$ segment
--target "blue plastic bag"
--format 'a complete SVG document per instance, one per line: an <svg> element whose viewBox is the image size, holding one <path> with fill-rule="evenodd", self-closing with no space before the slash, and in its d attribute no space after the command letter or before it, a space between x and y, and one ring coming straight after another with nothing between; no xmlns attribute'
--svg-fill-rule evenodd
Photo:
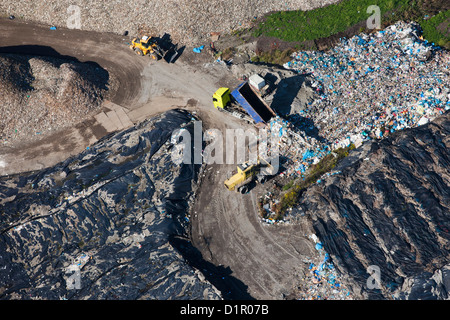
<svg viewBox="0 0 450 320"><path fill-rule="evenodd" d="M193 51L196 53L202 53L200 52L204 49L204 45L202 45L202 46L194 48Z"/></svg>

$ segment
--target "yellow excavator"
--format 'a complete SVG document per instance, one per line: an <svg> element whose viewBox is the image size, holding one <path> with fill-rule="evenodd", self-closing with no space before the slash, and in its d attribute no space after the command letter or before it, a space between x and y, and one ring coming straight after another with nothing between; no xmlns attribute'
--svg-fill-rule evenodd
<svg viewBox="0 0 450 320"><path fill-rule="evenodd" d="M263 159L263 164L260 160L256 163L252 164L250 162L246 162L237 166L237 170L233 172L233 175L224 182L226 188L231 191L235 191L239 192L243 194L249 192L249 185L253 180L263 183L271 176L275 174L275 170L273 166L267 161Z"/></svg>
<svg viewBox="0 0 450 320"><path fill-rule="evenodd" d="M157 60L167 57L166 56L169 52L173 52L173 55L166 61L171 62L174 60L178 53L175 46L171 45L167 47L169 42L166 35L161 38L146 35L141 38L137 37L133 38L131 42L130 48L138 54L138 55L145 56L149 55L152 59ZM166 41L167 45L163 45Z"/></svg>

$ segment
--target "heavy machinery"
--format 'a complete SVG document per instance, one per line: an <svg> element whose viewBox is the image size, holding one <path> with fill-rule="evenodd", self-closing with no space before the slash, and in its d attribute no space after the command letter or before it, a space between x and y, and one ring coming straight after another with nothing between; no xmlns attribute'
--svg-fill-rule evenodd
<svg viewBox="0 0 450 320"><path fill-rule="evenodd" d="M241 107L237 104L232 101L231 92L229 88L221 87L213 95L213 104L215 108L222 112L227 113L237 118L248 122L249 123L253 123L253 119L245 113L243 111Z"/></svg>
<svg viewBox="0 0 450 320"><path fill-rule="evenodd" d="M224 182L226 188L231 191L235 191L239 192L243 194L248 192L250 183L256 181L260 183L264 183L269 177L275 174L273 166L267 161L263 159L263 161L259 161L255 164L253 164L246 162L237 166L237 170L232 173L233 175Z"/></svg>
<svg viewBox="0 0 450 320"><path fill-rule="evenodd" d="M144 36L141 38L137 37L132 39L132 43L129 47L133 50L139 55L143 56L148 55L154 59L157 60L163 57L163 53L161 49L157 43L155 37Z"/></svg>
<svg viewBox="0 0 450 320"><path fill-rule="evenodd" d="M169 62L171 62L174 60L178 53L176 49L173 45L168 46L167 36L165 35L161 38L155 37L151 37L146 35L141 38L137 37L132 39L131 43L130 48L134 51L139 55L144 56L148 55L155 60L158 60L164 58ZM168 58L169 52L173 54Z"/></svg>
<svg viewBox="0 0 450 320"><path fill-rule="evenodd" d="M213 106L220 111L226 112L236 117L247 121L251 123L253 122L258 127L264 127L269 122L272 117L276 116L275 112L271 109L258 93L251 86L248 81L243 81L236 89L232 91L228 88L224 87L219 88L213 95Z"/></svg>

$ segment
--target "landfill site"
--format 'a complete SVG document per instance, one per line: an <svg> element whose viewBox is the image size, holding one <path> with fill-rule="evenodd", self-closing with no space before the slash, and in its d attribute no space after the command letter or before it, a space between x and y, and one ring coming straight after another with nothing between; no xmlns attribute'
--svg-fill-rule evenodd
<svg viewBox="0 0 450 320"><path fill-rule="evenodd" d="M341 37L326 50L294 50L284 64L256 63L252 58L257 52L258 38L241 39L236 33L272 11L313 10L339 1L250 1L109 1L0 1L0 222L0 300L419 300L450 300L450 51L425 38L418 22L401 20L379 29ZM225 134L229 132L256 132L257 145L244 137L245 150L249 153L266 137L269 142L262 157L238 159ZM66 18L79 8L81 26L70 28ZM222 148L212 150L211 136L219 131ZM186 136L195 138L186 144Z"/></svg>

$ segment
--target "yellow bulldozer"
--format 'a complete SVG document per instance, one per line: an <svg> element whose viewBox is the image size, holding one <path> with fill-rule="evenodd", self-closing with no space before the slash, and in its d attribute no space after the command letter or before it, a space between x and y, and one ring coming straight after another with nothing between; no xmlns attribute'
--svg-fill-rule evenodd
<svg viewBox="0 0 450 320"><path fill-rule="evenodd" d="M264 160L253 164L249 162L246 162L237 166L237 170L233 172L231 177L225 180L224 184L227 189L231 191L235 191L239 192L243 194L248 192L250 188L249 187L251 182L255 181L263 183L271 176L275 174L275 169L268 161Z"/></svg>
<svg viewBox="0 0 450 320"><path fill-rule="evenodd" d="M143 56L150 55L150 57L156 60L158 60L163 57L163 52L159 45L158 44L155 37L145 36L141 38L137 37L133 39L132 38L132 43L129 47L133 50L139 55Z"/></svg>
<svg viewBox="0 0 450 320"><path fill-rule="evenodd" d="M130 47L131 49L141 56L145 56L149 55L152 59L157 60L164 58L169 62L172 62L178 54L176 47L171 44L168 40L166 35L161 38L146 35L141 38L137 37L132 39ZM169 52L173 54L168 58Z"/></svg>

